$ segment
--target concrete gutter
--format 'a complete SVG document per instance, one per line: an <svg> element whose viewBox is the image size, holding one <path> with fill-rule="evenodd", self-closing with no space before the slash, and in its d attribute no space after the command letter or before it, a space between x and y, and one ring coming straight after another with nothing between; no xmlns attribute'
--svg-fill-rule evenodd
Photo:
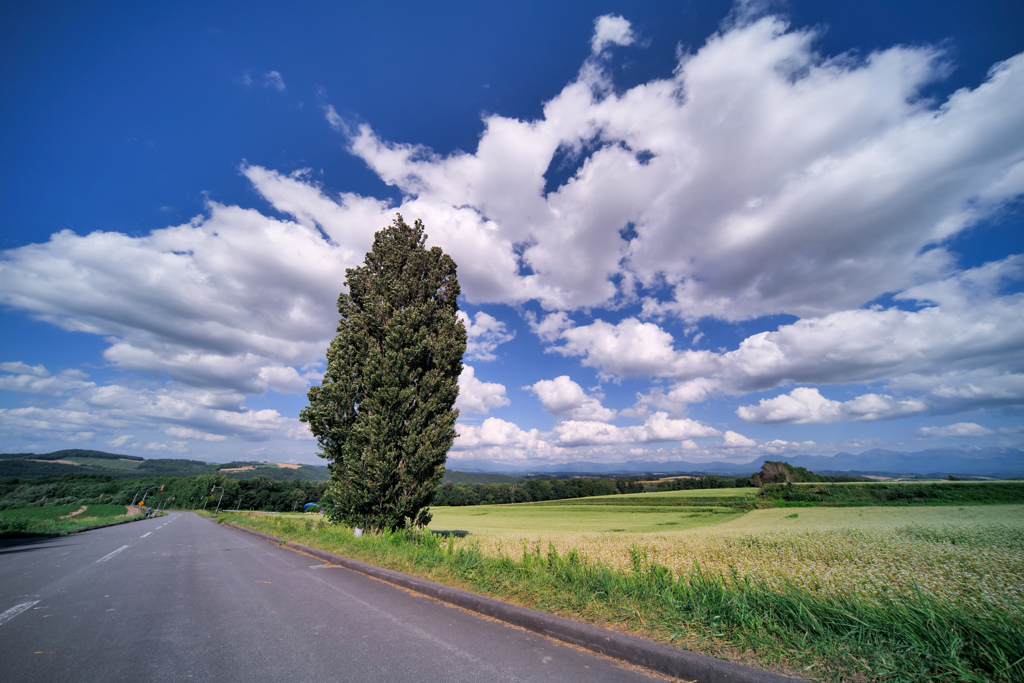
<svg viewBox="0 0 1024 683"><path fill-rule="evenodd" d="M232 524L223 524L294 550L308 554L328 562L439 600L606 656L672 676L702 683L780 683L800 680L704 655L676 648L493 599L382 568Z"/></svg>

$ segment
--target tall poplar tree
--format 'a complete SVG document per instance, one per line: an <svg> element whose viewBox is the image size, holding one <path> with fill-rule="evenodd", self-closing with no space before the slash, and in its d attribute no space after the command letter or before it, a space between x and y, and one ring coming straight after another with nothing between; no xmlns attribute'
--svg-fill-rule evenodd
<svg viewBox="0 0 1024 683"><path fill-rule="evenodd" d="M330 480L327 493L333 521L378 530L425 526L431 520L428 505L443 475L446 456L456 435L454 425L459 412L454 407L466 344L466 329L457 317L459 288L455 262L438 247L426 248L423 222L418 220L410 227L399 214L392 224L378 232L362 266L345 270L348 291L337 299L340 318L336 336L327 350L327 371L320 386L312 386L308 393L309 405L299 414L320 443L320 456L329 460Z"/></svg>

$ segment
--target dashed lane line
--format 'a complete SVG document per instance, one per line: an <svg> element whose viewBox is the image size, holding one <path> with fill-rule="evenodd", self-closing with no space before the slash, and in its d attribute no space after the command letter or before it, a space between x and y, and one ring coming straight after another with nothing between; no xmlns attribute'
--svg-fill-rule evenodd
<svg viewBox="0 0 1024 683"><path fill-rule="evenodd" d="M152 534L154 532L147 532L147 533L141 536L140 538L144 538Z"/></svg>
<svg viewBox="0 0 1024 683"><path fill-rule="evenodd" d="M112 552L96 561L97 562L104 562L110 559L116 555L129 547L129 545L125 545L120 548Z"/></svg>
<svg viewBox="0 0 1024 683"><path fill-rule="evenodd" d="M40 601L34 601L32 602L22 603L11 608L0 614L0 625L1 625L28 609L37 604Z"/></svg>

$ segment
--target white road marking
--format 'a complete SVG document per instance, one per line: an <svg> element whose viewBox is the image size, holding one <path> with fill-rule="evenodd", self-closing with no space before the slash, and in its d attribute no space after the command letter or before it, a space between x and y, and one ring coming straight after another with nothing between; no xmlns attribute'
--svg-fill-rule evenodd
<svg viewBox="0 0 1024 683"><path fill-rule="evenodd" d="M152 534L154 532L147 532L147 533L140 537L140 538L144 538Z"/></svg>
<svg viewBox="0 0 1024 683"><path fill-rule="evenodd" d="M34 602L23 603L13 607L0 614L0 625L8 621L28 609L37 604L40 601L32 601Z"/></svg>
<svg viewBox="0 0 1024 683"><path fill-rule="evenodd" d="M129 547L129 545L125 545L120 548L112 552L96 561L97 562L103 562L108 560Z"/></svg>

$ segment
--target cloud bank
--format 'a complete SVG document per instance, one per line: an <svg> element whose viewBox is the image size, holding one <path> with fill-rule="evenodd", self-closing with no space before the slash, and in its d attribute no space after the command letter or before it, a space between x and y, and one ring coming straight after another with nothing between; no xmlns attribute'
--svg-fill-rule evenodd
<svg viewBox="0 0 1024 683"><path fill-rule="evenodd" d="M922 95L952 68L942 48L901 46L858 55L821 56L815 49L816 30L794 28L778 17L741 12L664 77L618 91L608 66L610 53L638 40L626 18L608 15L597 18L587 61L534 121L486 115L476 151L442 154L423 146L383 139L368 123L346 122L330 104L322 104L327 124L344 136L347 149L402 195L397 206L370 196L326 190L308 170L289 174L245 163L240 170L276 214L210 202L202 216L137 237L113 232L58 232L47 242L6 250L0 262L0 303L65 329L99 335L108 342L103 358L116 369L165 379L144 390L94 383L73 368L55 372L12 359L0 366L0 389L54 398L53 407L3 410L3 429L98 433L116 444L140 422L182 442L309 436L290 417L245 407L246 397L277 393L301 395L313 381L336 322L335 301L347 268L359 265L376 232L398 212L425 220L430 240L456 259L466 303L522 315L548 352L596 372L601 382L635 378L652 382L628 410L609 408L565 374L529 384L526 391L556 420L550 431L526 430L495 416L460 426L457 457L530 458L621 457L632 447L675 441L678 453L732 454L814 447L813 442L761 441L685 417L689 405L768 390L780 393L733 409L743 423L822 424L994 409L1019 411L1024 403L1024 256L1012 255L964 270L950 240L1009 209L1024 192L1024 54L993 66L984 82L935 102ZM479 310L462 316L469 333L468 365L460 380L460 410L481 416L512 404L504 385L478 377L515 335L505 320ZM749 335L731 349L694 348L707 321L755 321L776 314L796 319ZM969 436L982 433L965 422L918 432L922 436ZM855 387L850 400L827 399L821 387ZM264 74L263 86L286 89L279 71ZM572 171L561 184L551 182L556 167ZM689 341L669 330L685 324ZM130 419L127 404L146 408Z"/></svg>

